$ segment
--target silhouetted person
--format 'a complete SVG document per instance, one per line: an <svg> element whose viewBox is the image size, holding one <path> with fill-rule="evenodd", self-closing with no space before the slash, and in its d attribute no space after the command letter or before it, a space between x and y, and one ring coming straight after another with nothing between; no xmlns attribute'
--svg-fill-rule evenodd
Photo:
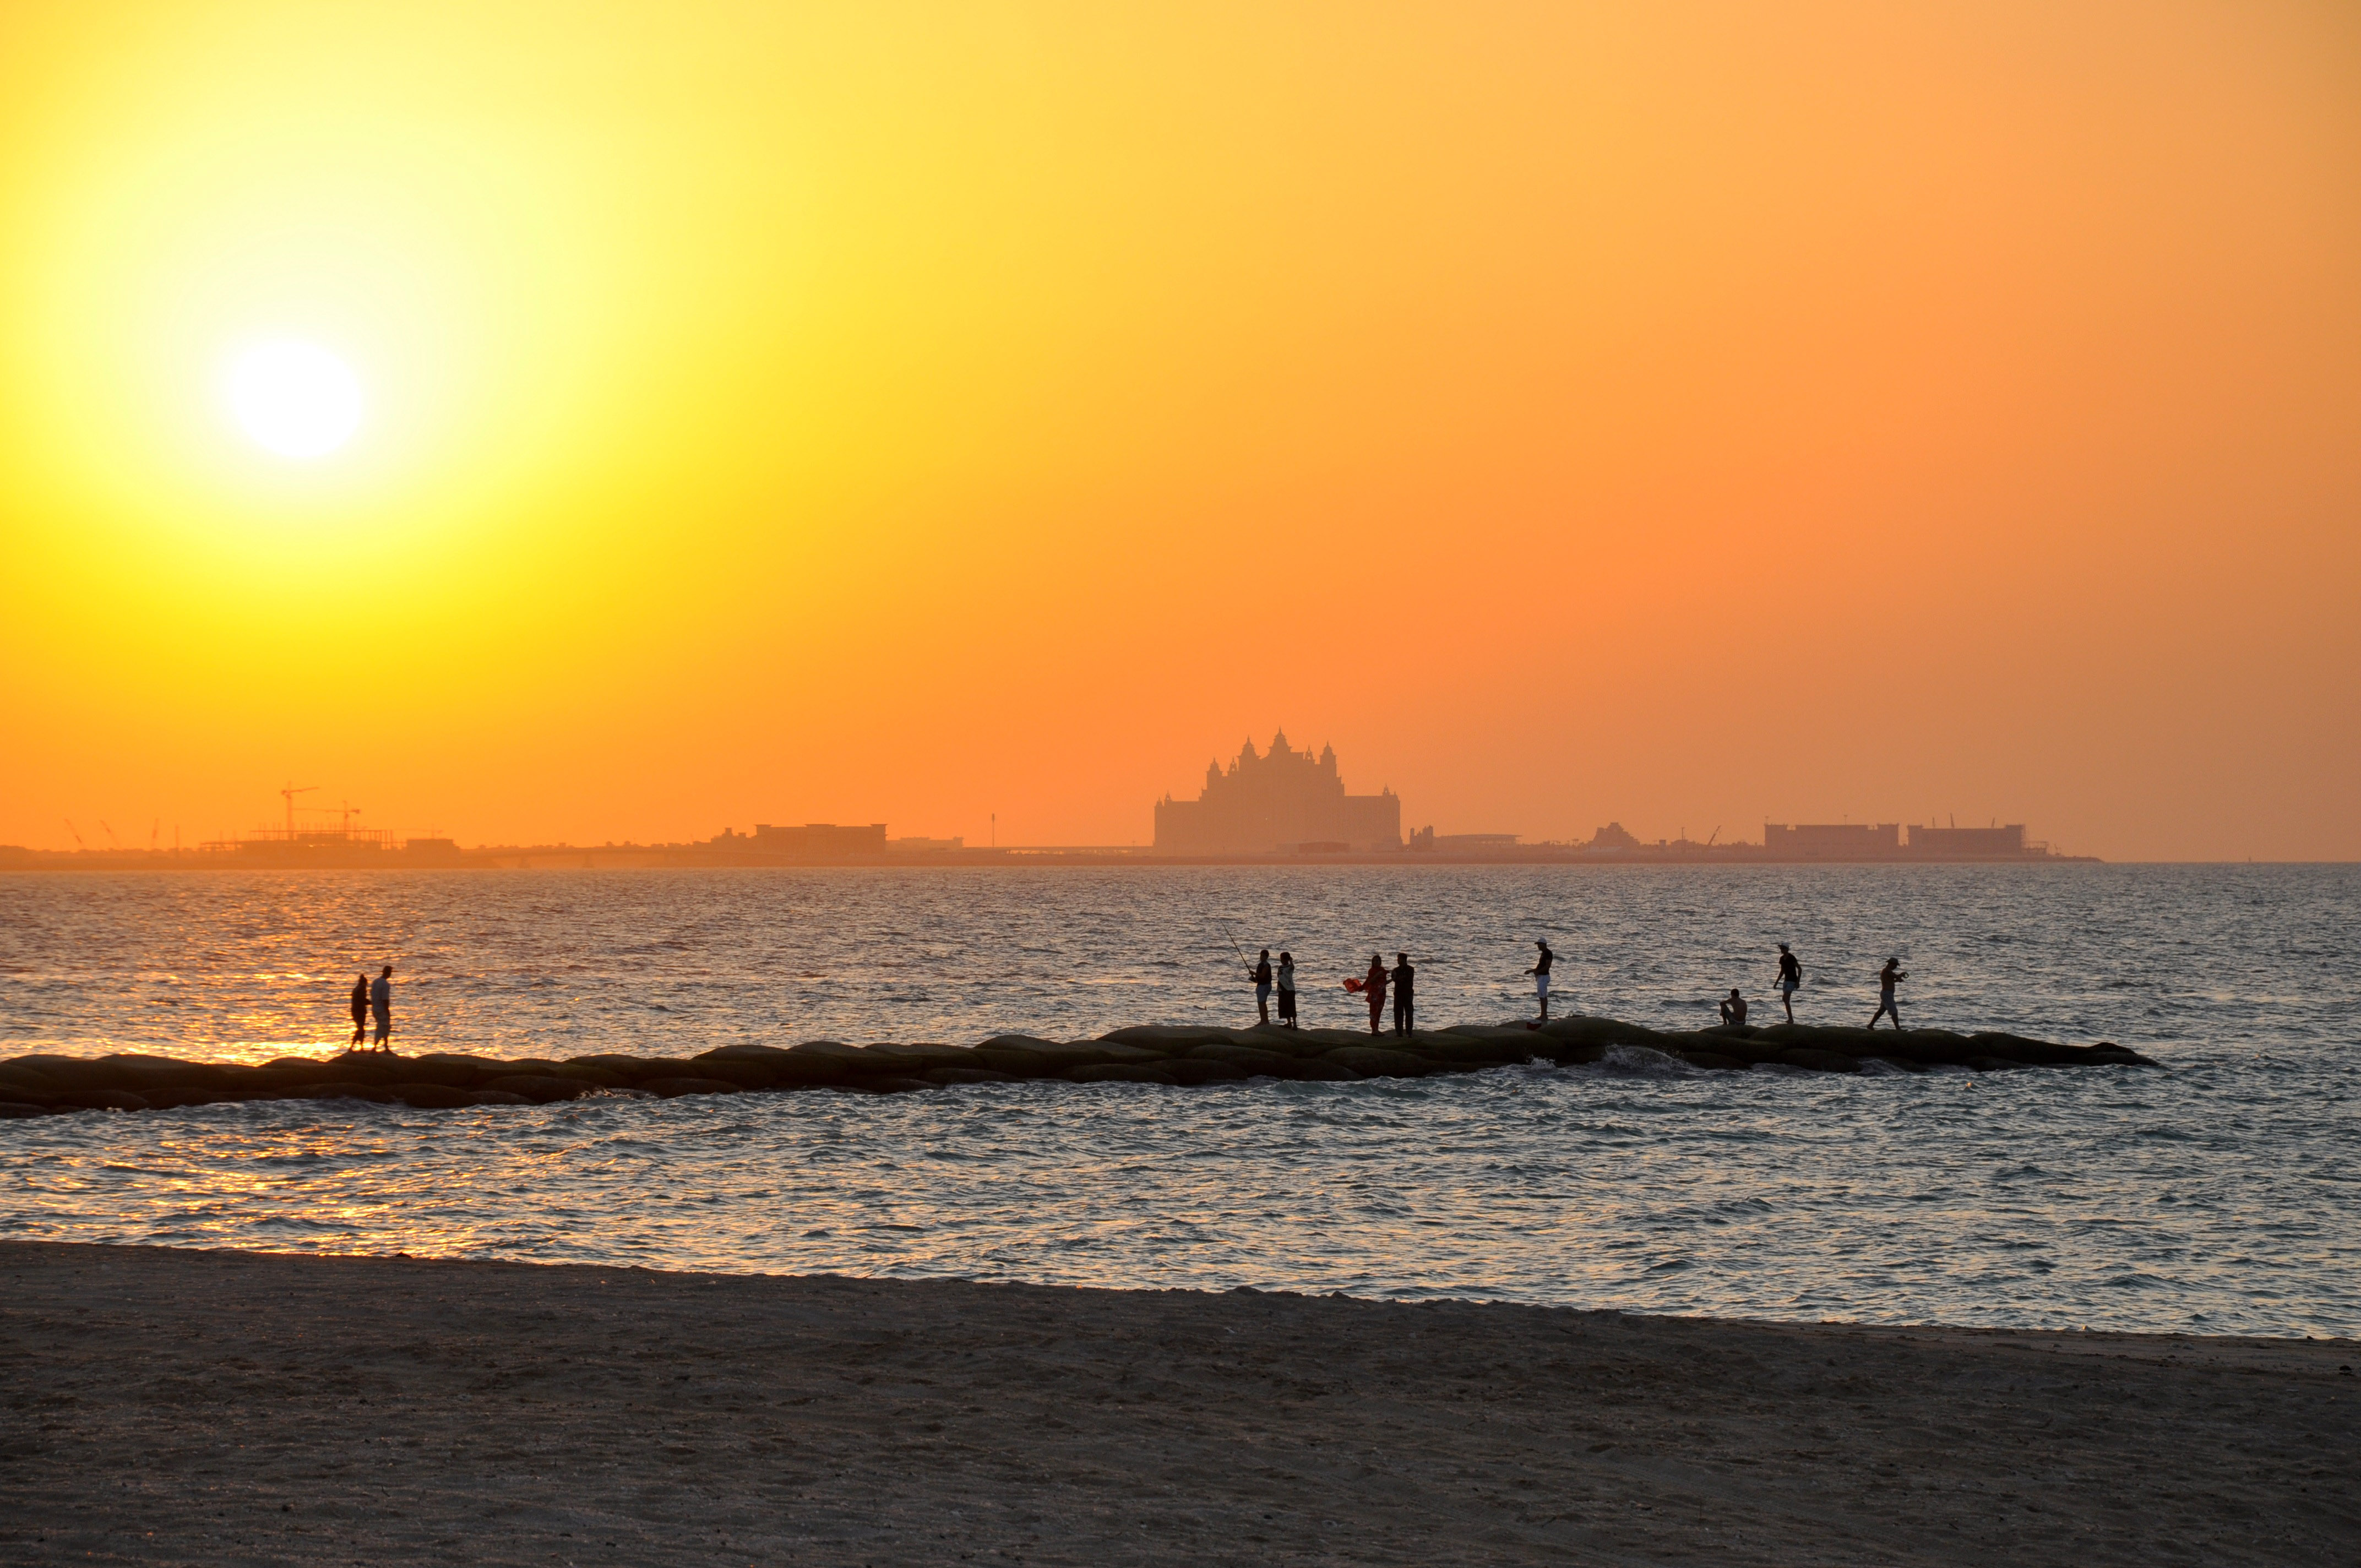
<svg viewBox="0 0 2361 1568"><path fill-rule="evenodd" d="M357 978L349 998L349 1010L354 1026L347 1050L362 1046L366 1039L371 1002L371 994L368 978L364 970Z"/></svg>
<svg viewBox="0 0 2361 1568"><path fill-rule="evenodd" d="M1719 1012L1723 1025L1743 1025L1747 1021L1748 1006L1738 988L1733 987L1728 997L1719 1003Z"/></svg>
<svg viewBox="0 0 2361 1568"><path fill-rule="evenodd" d="M1800 964L1786 942L1780 942L1776 988L1780 991L1787 1024L1794 1024L1792 999L1802 980Z"/></svg>
<svg viewBox="0 0 2361 1568"><path fill-rule="evenodd" d="M1254 982L1259 1025L1267 1025L1270 1023L1269 1011L1269 1001L1273 986L1273 972L1269 949L1264 948L1251 972L1251 978Z"/></svg>
<svg viewBox="0 0 2361 1568"><path fill-rule="evenodd" d="M1293 959L1290 952L1281 951L1276 975L1279 1016L1282 1025L1290 1028L1300 1027L1297 1008L1297 988Z"/></svg>
<svg viewBox="0 0 2361 1568"><path fill-rule="evenodd" d="M1537 940L1538 956L1535 966L1527 971L1534 980L1540 1012L1540 1023L1548 1022L1551 972L1554 956L1546 940Z"/></svg>
<svg viewBox="0 0 2361 1568"><path fill-rule="evenodd" d="M1868 1026L1873 1030L1880 1017L1890 1017L1896 1031L1901 1029L1895 995L1895 983L1908 976L1898 968L1898 959L1890 957L1879 975L1881 997L1877 1012L1873 1014Z"/></svg>
<svg viewBox="0 0 2361 1568"><path fill-rule="evenodd" d="M391 965L387 964L369 988L369 999L375 1025L375 1043L378 1048L390 1053L389 1041L391 1031Z"/></svg>
<svg viewBox="0 0 2361 1568"><path fill-rule="evenodd" d="M1380 1035L1386 1003L1389 974L1379 955L1373 953L1368 970L1363 978L1362 988L1369 1007L1370 1031L1373 1036Z"/></svg>
<svg viewBox="0 0 2361 1568"><path fill-rule="evenodd" d="M1398 961L1390 975L1393 989L1394 1031L1397 1035L1407 1036L1411 1032L1413 1025L1414 988L1415 971L1409 960L1407 952L1397 954Z"/></svg>

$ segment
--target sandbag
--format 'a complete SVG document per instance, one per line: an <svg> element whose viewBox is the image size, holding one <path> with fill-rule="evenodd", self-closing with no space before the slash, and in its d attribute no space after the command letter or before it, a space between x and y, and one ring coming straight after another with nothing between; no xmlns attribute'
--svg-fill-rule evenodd
<svg viewBox="0 0 2361 1568"><path fill-rule="evenodd" d="M1407 1051L1378 1047L1356 1046L1334 1048L1325 1053L1322 1058L1349 1069L1363 1077L1411 1078L1424 1076L1430 1069L1418 1057Z"/></svg>

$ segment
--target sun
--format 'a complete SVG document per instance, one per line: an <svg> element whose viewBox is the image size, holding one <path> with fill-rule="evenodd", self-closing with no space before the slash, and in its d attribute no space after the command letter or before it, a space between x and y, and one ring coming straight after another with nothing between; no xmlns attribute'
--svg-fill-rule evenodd
<svg viewBox="0 0 2361 1568"><path fill-rule="evenodd" d="M262 448L280 457L308 461L326 456L346 444L358 427L364 411L360 383L348 365L316 344L297 340L277 340L256 345L240 355L230 367L226 386L229 406L239 426Z"/></svg>

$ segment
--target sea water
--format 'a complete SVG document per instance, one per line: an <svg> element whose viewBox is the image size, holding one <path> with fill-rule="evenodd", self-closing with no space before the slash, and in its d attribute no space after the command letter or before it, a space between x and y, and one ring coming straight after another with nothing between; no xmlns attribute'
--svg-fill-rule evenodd
<svg viewBox="0 0 2361 1568"><path fill-rule="evenodd" d="M1097 1285L1485 1299L1754 1317L2298 1334L2361 1332L2361 1161L2355 1047L2361 1039L2361 869L2344 867L1925 866L1819 868L1455 868L32 874L0 877L0 1053L140 1051L248 1062L341 1048L353 977L392 962L399 1046L503 1055L687 1054L736 1041L973 1041L1006 1030L1071 1039L1144 1021L1252 1022L1238 950L1294 950L1309 1023L1367 1026L1342 978L1409 949L1424 1025L1529 1016L1534 938L1558 951L1556 1006L1674 1028L1705 1025L1733 984L1769 1022L1776 941L1792 942L1806 966L1800 1020L1865 1023L1882 961L1900 957L1907 1023L2131 1045L2163 1069L1710 1074L1635 1049L1596 1064L1350 1084L994 1085L887 1098L811 1092L429 1112L349 1102L284 1102L0 1122L0 1236Z"/></svg>

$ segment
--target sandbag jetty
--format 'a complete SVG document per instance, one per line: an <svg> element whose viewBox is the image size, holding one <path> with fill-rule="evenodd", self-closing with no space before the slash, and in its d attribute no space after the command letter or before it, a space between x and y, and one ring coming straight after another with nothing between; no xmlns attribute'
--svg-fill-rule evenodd
<svg viewBox="0 0 2361 1568"><path fill-rule="evenodd" d="M1982 1071L2072 1067L2152 1067L2158 1064L2119 1045L2065 1046L1998 1032L1966 1035L1934 1029L1891 1032L1784 1025L1663 1032L1608 1018L1575 1016L1541 1025L1457 1025L1396 1037L1342 1030L1138 1025L1078 1043L1003 1034L972 1047L813 1041L789 1047L739 1043L682 1059L600 1053L566 1059L498 1059L453 1052L413 1056L353 1051L324 1058L289 1057L260 1065L212 1064L126 1053L92 1058L35 1054L0 1061L0 1119L79 1111L146 1111L252 1100L350 1099L434 1109L555 1102L608 1091L667 1097L810 1089L886 1094L1032 1080L1194 1087L1257 1079L1331 1081L1415 1078L1532 1062L1596 1063L1616 1049L1653 1051L1698 1069L1730 1072L1767 1066L1842 1074L1879 1062L1905 1072L1955 1067Z"/></svg>

